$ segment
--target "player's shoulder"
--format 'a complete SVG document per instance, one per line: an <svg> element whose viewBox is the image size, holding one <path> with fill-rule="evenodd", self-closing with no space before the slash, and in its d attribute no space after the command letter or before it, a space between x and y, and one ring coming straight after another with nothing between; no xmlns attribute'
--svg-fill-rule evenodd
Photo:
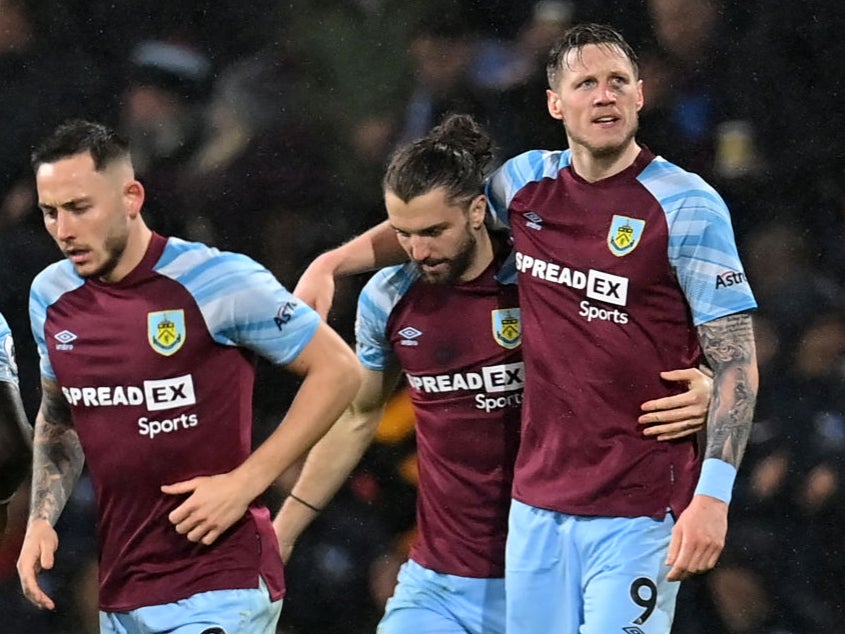
<svg viewBox="0 0 845 634"><path fill-rule="evenodd" d="M72 263L65 258L49 265L36 275L31 284L31 291L30 296L33 302L45 306L52 305L63 295L84 285L85 281L75 270Z"/></svg>
<svg viewBox="0 0 845 634"><path fill-rule="evenodd" d="M200 242L193 242L174 237L169 237L160 257L155 266L156 271L167 276L177 278L188 274L206 270L213 270L221 274L230 271L241 272L265 268L253 259L243 254L233 252L223 251Z"/></svg>
<svg viewBox="0 0 845 634"><path fill-rule="evenodd" d="M652 160L640 173L637 178L663 205L679 205L691 198L696 198L704 201L709 200L717 204L723 205L721 197L712 185L698 174L688 171L674 163L660 156L655 156Z"/></svg>
<svg viewBox="0 0 845 634"><path fill-rule="evenodd" d="M522 153L504 162L497 173L504 174L513 179L526 181L537 180L546 177L553 177L571 164L571 150L550 150L534 149Z"/></svg>
<svg viewBox="0 0 845 634"><path fill-rule="evenodd" d="M364 307L368 306L371 308L387 314L420 278L419 268L410 262L404 264L387 267L376 272L364 286L359 297L359 306Z"/></svg>
<svg viewBox="0 0 845 634"><path fill-rule="evenodd" d="M419 268L411 262L406 263L383 268L376 272L365 285L363 291L369 294L384 295L400 295L405 293L420 277Z"/></svg>

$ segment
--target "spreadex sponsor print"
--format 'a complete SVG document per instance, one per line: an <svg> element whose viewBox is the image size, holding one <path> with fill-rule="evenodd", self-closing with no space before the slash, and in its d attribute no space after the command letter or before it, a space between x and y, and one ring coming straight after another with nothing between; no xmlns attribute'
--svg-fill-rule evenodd
<svg viewBox="0 0 845 634"><path fill-rule="evenodd" d="M458 391L479 391L474 398L477 408L488 412L502 408L519 406L522 402L522 390L524 386L524 366L522 362L481 367L479 372L470 372L423 376L407 374L407 380L413 390L428 393L446 393Z"/></svg>
<svg viewBox="0 0 845 634"><path fill-rule="evenodd" d="M629 315L622 310L597 306L588 300L591 299L620 306L626 306L629 280L627 278L592 269L585 272L516 252L516 269L524 274L553 283L564 285L576 289L583 290L589 299L581 301L579 315L590 321L596 320L609 321L622 325L629 323Z"/></svg>
<svg viewBox="0 0 845 634"><path fill-rule="evenodd" d="M144 406L148 412L154 412L197 404L192 376L188 374L179 377L157 380L147 380L140 386L134 386L62 387L62 391L70 406L97 407L134 406ZM142 416L138 418L138 430L140 435L152 438L161 433L169 433L194 427L199 423L196 413L184 413L175 417L158 419Z"/></svg>

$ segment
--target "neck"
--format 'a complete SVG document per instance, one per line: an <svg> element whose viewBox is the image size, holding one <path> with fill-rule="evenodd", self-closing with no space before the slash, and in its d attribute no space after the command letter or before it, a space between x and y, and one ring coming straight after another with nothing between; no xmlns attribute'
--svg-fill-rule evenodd
<svg viewBox="0 0 845 634"><path fill-rule="evenodd" d="M595 182L612 176L626 169L632 165L639 153L641 148L635 141L631 140L626 146L615 153L604 155L596 156L594 152L582 145L570 144L572 148L572 163L576 173L588 182Z"/></svg>

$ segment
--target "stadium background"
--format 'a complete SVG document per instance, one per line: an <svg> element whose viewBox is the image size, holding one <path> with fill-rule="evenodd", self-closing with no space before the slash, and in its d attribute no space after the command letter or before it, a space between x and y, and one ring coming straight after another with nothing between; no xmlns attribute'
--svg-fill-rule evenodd
<svg viewBox="0 0 845 634"><path fill-rule="evenodd" d="M250 254L270 268L289 289L312 256L378 221L383 215L379 182L385 159L395 144L423 133L446 111L472 112L491 130L504 158L531 147L563 147L564 133L545 113L543 55L552 39L575 20L614 24L640 51L646 98L639 137L651 149L707 178L727 199L751 284L760 303L756 324L762 381L755 428L737 485L726 550L716 571L682 585L675 634L807 634L840 632L845 611L845 543L842 539L845 424L845 128L842 103L845 86L845 10L839 1L769 2L762 0L290 0L284 1L0 0L0 306L16 336L24 401L31 416L38 405L38 368L25 310L32 275L59 255L40 223L27 156L34 140L69 116L97 117L123 130L133 141L139 176L147 187L147 220L160 231ZM407 401L399 391L371 448L340 494L302 540L288 569L289 590L279 631L288 634L371 633L413 536L415 481L413 421ZM9 634L96 632L96 578L90 485L83 479L59 523L61 544L56 568L42 579L59 606L55 613L36 612L21 596L14 566L24 527L28 492L17 494L7 535L0 546L0 631ZM256 395L256 441L265 435L287 405L296 385L263 365ZM330 322L351 342L355 297L362 278L342 284ZM279 504L295 474L289 472L266 495L271 506Z"/></svg>

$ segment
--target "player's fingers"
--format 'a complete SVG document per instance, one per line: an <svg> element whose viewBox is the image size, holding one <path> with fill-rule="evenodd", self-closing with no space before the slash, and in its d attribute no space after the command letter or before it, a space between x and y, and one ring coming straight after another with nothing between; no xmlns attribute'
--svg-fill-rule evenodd
<svg viewBox="0 0 845 634"><path fill-rule="evenodd" d="M40 569L45 570L49 570L53 568L54 564L54 552L52 548L42 547L40 556L39 561Z"/></svg>
<svg viewBox="0 0 845 634"><path fill-rule="evenodd" d="M700 376L697 370L690 368L686 368L682 369L678 369L667 371L660 372L660 377L667 381L680 382L689 382Z"/></svg>
<svg viewBox="0 0 845 634"><path fill-rule="evenodd" d="M189 493L196 489L198 482L197 478L171 484L162 485L160 488L162 492L171 495Z"/></svg>
<svg viewBox="0 0 845 634"><path fill-rule="evenodd" d="M21 577L21 584L22 590L27 599L35 605L43 609L54 609L55 605L51 598L43 592L37 582L34 571L32 573Z"/></svg>
<svg viewBox="0 0 845 634"><path fill-rule="evenodd" d="M205 534L200 540L204 545L209 546L213 544L220 535L220 531L216 529L212 529Z"/></svg>
<svg viewBox="0 0 845 634"><path fill-rule="evenodd" d="M661 441L669 440L686 437L698 433L703 427L697 419L688 419L677 422L661 425L656 425L643 429L643 435L654 437Z"/></svg>

